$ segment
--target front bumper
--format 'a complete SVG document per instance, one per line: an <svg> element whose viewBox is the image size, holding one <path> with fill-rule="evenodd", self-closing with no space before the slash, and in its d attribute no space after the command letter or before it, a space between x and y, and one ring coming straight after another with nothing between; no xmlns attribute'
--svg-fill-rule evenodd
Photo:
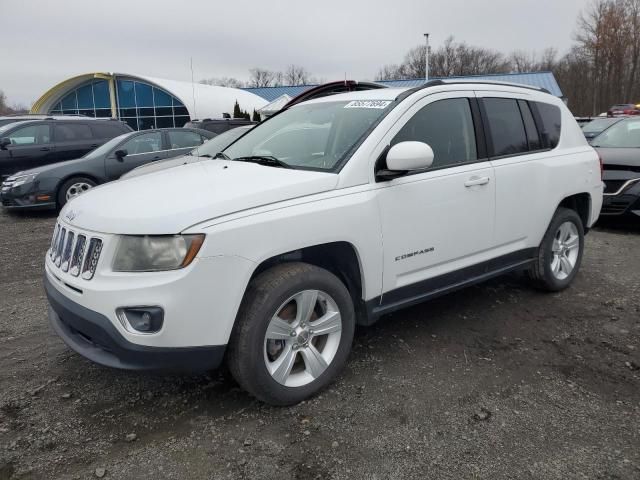
<svg viewBox="0 0 640 480"><path fill-rule="evenodd" d="M640 218L640 196L632 194L622 194L618 195L605 195L603 199L603 204L601 212L601 215L607 217L612 217L619 216Z"/></svg>
<svg viewBox="0 0 640 480"><path fill-rule="evenodd" d="M55 192L34 188L33 184L27 184L16 187L8 187L4 184L0 189L0 201L3 207L9 209L56 209Z"/></svg>
<svg viewBox="0 0 640 480"><path fill-rule="evenodd" d="M137 370L203 371L216 368L220 365L223 359L226 345L190 347L157 347L135 344L124 338L107 317L74 302L59 292L45 274L44 286L49 302L49 319L53 328L69 347L81 355L101 365L122 369Z"/></svg>

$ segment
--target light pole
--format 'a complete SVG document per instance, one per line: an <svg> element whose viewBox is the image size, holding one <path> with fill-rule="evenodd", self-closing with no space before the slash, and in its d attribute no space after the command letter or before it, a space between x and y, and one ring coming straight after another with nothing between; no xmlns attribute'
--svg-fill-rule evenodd
<svg viewBox="0 0 640 480"><path fill-rule="evenodd" d="M424 35L426 44L425 57L425 83L428 82L429 78L429 33L425 33Z"/></svg>

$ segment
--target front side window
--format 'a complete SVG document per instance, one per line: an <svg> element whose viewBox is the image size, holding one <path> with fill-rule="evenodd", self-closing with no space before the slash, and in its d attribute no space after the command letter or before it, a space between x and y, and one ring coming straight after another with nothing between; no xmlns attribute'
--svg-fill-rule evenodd
<svg viewBox="0 0 640 480"><path fill-rule="evenodd" d="M223 151L231 159L245 159L252 157L270 157L285 163L290 167L326 171L336 168L350 154L352 150L364 137L370 128L374 126L392 106L392 102L385 100L362 100L358 101L330 101L297 105L258 125L237 141Z"/></svg>
<svg viewBox="0 0 640 480"><path fill-rule="evenodd" d="M50 127L47 125L35 125L18 129L7 135L12 145L20 146L21 145L33 145L46 144L50 143Z"/></svg>
<svg viewBox="0 0 640 480"><path fill-rule="evenodd" d="M181 131L168 131L169 145L169 149L174 149L187 148L194 147L202 143L202 137L197 133L186 130Z"/></svg>
<svg viewBox="0 0 640 480"><path fill-rule="evenodd" d="M92 133L88 125L84 124L61 124L55 126L55 137L56 141L72 141L87 140L92 138Z"/></svg>
<svg viewBox="0 0 640 480"><path fill-rule="evenodd" d="M405 141L419 141L427 144L433 149L434 157L432 168L439 168L477 160L476 140L472 114L468 98L453 98L434 102L427 105L420 110L405 124L392 141L392 145Z"/></svg>
<svg viewBox="0 0 640 480"><path fill-rule="evenodd" d="M156 152L162 150L162 137L161 132L154 132L136 136L122 145L119 149L123 149L127 151L128 155L132 155Z"/></svg>
<svg viewBox="0 0 640 480"><path fill-rule="evenodd" d="M592 143L594 147L617 148L640 148L640 119L629 119L617 123L606 130L595 138Z"/></svg>
<svg viewBox="0 0 640 480"><path fill-rule="evenodd" d="M484 98L483 102L488 124L491 139L493 147L493 156L502 156L513 155L529 151L527 138L523 121L517 101L516 99L498 98Z"/></svg>

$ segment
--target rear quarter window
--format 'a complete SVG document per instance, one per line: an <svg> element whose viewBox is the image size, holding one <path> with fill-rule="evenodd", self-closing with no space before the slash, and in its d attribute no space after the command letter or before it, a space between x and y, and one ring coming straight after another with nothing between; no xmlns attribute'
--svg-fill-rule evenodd
<svg viewBox="0 0 640 480"><path fill-rule="evenodd" d="M561 133L561 112L559 107L549 104L541 102L533 102L538 113L538 126L540 133L540 138L543 148L552 149L558 146Z"/></svg>

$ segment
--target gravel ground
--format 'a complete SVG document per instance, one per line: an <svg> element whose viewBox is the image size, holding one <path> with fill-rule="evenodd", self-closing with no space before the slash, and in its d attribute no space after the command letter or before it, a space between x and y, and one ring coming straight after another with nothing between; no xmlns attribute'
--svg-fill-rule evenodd
<svg viewBox="0 0 640 480"><path fill-rule="evenodd" d="M333 386L312 400L290 408L273 408L258 403L220 374L187 377L129 373L96 366L66 348L52 332L46 320L46 301L41 282L43 258L54 222L54 215L0 215L0 479L81 478L271 479L546 478L640 479L640 229L597 229L589 234L583 267L572 288L556 295L532 291L519 276L509 276L388 316L372 328L359 329L347 369Z"/></svg>

